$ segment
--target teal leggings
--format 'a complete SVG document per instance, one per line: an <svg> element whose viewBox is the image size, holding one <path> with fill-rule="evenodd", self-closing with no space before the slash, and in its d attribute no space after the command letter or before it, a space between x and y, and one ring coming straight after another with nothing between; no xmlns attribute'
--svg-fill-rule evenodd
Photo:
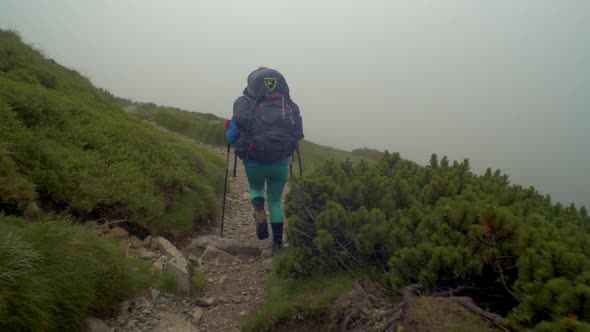
<svg viewBox="0 0 590 332"><path fill-rule="evenodd" d="M274 165L263 165L246 167L246 173L250 188L250 198L252 199L260 197L265 198L265 181L267 186L267 193L268 197L267 201L270 214L271 223L283 223L284 216L282 208L282 195L288 176L288 165L284 164L278 164Z"/></svg>

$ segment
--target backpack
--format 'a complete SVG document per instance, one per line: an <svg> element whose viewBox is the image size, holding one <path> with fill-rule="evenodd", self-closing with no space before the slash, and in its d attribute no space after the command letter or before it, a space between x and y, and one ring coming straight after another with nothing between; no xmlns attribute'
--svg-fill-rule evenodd
<svg viewBox="0 0 590 332"><path fill-rule="evenodd" d="M299 140L303 138L302 127L302 121L298 107L291 99L289 95L289 89L283 76L276 70L264 68L254 71L248 78L248 86L244 91L244 95L238 98L234 103L233 119L241 132L235 149L238 156L243 160L253 160L264 163L269 163L290 157L296 149Z"/></svg>

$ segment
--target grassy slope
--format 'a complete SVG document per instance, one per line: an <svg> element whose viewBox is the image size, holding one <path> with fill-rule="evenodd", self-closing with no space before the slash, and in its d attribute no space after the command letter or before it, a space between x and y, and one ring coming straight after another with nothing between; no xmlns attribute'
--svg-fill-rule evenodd
<svg viewBox="0 0 590 332"><path fill-rule="evenodd" d="M154 272L149 264L143 261L127 258L118 244L113 241L101 239L86 227L73 224L66 220L59 220L31 223L19 218L0 215L0 331L77 331L83 329L82 323L87 315L105 316L118 312L118 305L123 299L134 295L140 290L149 287L160 287L164 280Z"/></svg>
<svg viewBox="0 0 590 332"><path fill-rule="evenodd" d="M170 130L204 143L219 146L225 145L224 128L224 119L219 118L211 114L190 112L174 108L157 106L153 104L143 104L125 105L123 99L112 97L122 102L121 106L131 111L132 114L142 119L153 122ZM300 143L300 148L304 173L307 174L315 169L326 161L332 159L339 161L349 158L352 162L357 162L363 159L369 159L361 155L349 152L324 146L304 140ZM296 163L293 170L297 173L298 167Z"/></svg>
<svg viewBox="0 0 590 332"><path fill-rule="evenodd" d="M157 124L170 130L203 143L212 145L221 146L225 144L224 127L224 120L213 115L186 111L176 108L156 106L151 104L139 104L135 105L123 106L137 117Z"/></svg>
<svg viewBox="0 0 590 332"><path fill-rule="evenodd" d="M304 174L308 174L320 166L327 161L333 159L337 161L342 161L349 159L354 163L366 158L361 156L352 154L351 152L320 145L309 141L304 140L300 144L300 150Z"/></svg>
<svg viewBox="0 0 590 332"><path fill-rule="evenodd" d="M299 279L281 279L275 276L270 278L267 291L268 295L267 300L263 307L247 319L241 331L270 331L277 325L292 322L298 326L305 322L318 324L317 328L321 325L321 321L329 315L332 302L340 296L351 290L353 281L350 277L342 274L334 274L332 275L318 275L313 278Z"/></svg>
<svg viewBox="0 0 590 332"><path fill-rule="evenodd" d="M116 312L120 301L147 287L170 288L170 280L155 275L148 263L127 258L116 242L99 238L88 229L71 221L99 217L132 219L156 232L183 235L193 229L195 220L215 217L216 197L222 186L222 160L206 151L162 133L126 114L116 105L109 101L86 79L74 71L59 65L23 43L15 33L0 30L0 331L77 331L83 329L82 322L88 314L101 316ZM42 208L40 215L31 208L36 204ZM36 218L36 222L26 221L22 216Z"/></svg>
<svg viewBox="0 0 590 332"><path fill-rule="evenodd" d="M39 52L26 45L12 32L0 31L0 156L0 212L22 216L31 202L36 202L45 212L68 213L80 218L102 217L131 219L146 226L153 231L181 235L190 231L195 220L215 218L216 195L222 190L223 161L205 150L158 131L124 112L109 100L85 78L77 73L43 57ZM160 221L168 214L178 215L177 210L182 210L183 219L165 224ZM201 209L192 208L198 202Z"/></svg>

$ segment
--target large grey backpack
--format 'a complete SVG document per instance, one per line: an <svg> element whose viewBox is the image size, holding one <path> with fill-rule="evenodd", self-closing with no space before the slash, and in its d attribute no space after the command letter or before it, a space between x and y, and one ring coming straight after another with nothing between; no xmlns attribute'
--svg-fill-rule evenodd
<svg viewBox="0 0 590 332"><path fill-rule="evenodd" d="M233 118L239 128L240 134L236 147L237 155L243 160L253 160L264 163L269 163L290 157L296 149L299 140L303 138L302 121L298 106L290 99L288 86L283 76L276 70L264 68L254 71L248 78L248 86L244 91L244 95L238 98L234 104Z"/></svg>

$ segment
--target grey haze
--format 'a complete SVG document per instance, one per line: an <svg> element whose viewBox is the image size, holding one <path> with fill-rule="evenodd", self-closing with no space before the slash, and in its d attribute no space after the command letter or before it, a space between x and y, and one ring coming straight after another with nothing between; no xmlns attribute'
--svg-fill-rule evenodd
<svg viewBox="0 0 590 332"><path fill-rule="evenodd" d="M284 73L291 87L293 97L301 106L307 138L320 144L347 149L365 146L399 152L406 158L425 164L432 152L454 159L470 158L474 171L479 173L489 167L507 172L515 184L530 185L564 203L590 204L590 148L587 137L590 124L590 0L396 1L277 0L189 1L121 0L0 0L0 27L16 29L25 40L59 62L86 75L97 85L124 97L229 117L233 100L242 92L247 74L258 66L274 67Z"/></svg>

